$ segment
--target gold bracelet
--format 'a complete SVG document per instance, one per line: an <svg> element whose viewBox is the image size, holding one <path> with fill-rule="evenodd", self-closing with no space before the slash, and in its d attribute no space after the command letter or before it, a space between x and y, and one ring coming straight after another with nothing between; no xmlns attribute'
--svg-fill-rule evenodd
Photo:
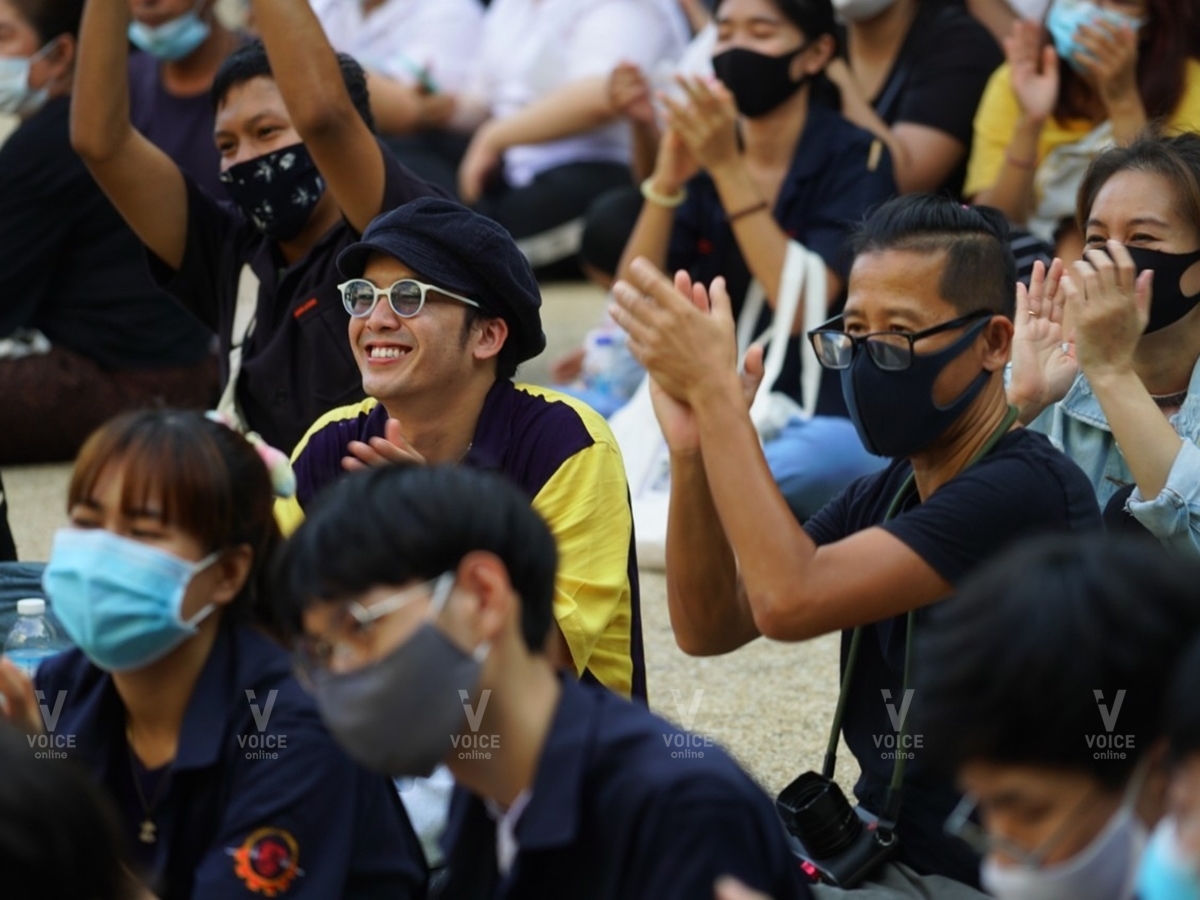
<svg viewBox="0 0 1200 900"><path fill-rule="evenodd" d="M652 187L653 176L647 178L641 183L640 190L643 197L648 201L658 206L670 209L679 207L687 198L687 189L682 187L675 194L669 195L661 194Z"/></svg>

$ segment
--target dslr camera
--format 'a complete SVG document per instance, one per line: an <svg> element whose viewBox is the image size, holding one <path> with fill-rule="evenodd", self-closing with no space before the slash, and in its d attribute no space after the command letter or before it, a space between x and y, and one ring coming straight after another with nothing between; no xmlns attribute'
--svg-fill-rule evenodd
<svg viewBox="0 0 1200 900"><path fill-rule="evenodd" d="M776 799L777 811L789 835L793 854L798 858L800 869L810 882L846 888L856 887L896 852L899 843L892 826L859 806L852 807L838 785L829 777L811 771L802 774L784 789Z"/></svg>

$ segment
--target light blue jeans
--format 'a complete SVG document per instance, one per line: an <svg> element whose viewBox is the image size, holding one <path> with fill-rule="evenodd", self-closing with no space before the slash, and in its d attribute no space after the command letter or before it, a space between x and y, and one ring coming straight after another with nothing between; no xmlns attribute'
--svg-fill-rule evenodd
<svg viewBox="0 0 1200 900"><path fill-rule="evenodd" d="M831 416L816 416L808 420L793 418L775 439L764 445L764 453L770 469L782 493L799 521L804 522L855 479L882 469L890 460L869 454L863 447L852 422L846 418Z"/></svg>

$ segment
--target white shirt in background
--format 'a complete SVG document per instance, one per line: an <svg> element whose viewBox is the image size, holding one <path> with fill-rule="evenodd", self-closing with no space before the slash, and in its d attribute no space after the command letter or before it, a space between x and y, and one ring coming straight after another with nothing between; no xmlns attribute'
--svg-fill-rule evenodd
<svg viewBox="0 0 1200 900"><path fill-rule="evenodd" d="M653 72L659 60L676 58L682 50L681 30L660 0L493 0L485 15L483 45L470 92L485 102L494 118L504 118L552 92L581 79L594 76L607 76L620 61L636 63L644 72ZM628 164L631 156L631 140L627 123L620 119L602 128L556 141L508 148L504 159L506 180L514 187L526 186L540 173L568 163L584 161Z"/></svg>
<svg viewBox="0 0 1200 900"><path fill-rule="evenodd" d="M1009 4L1020 17L1027 20L1041 21L1045 13L1049 8L1051 0L1008 0Z"/></svg>
<svg viewBox="0 0 1200 900"><path fill-rule="evenodd" d="M457 93L465 87L474 69L482 35L483 7L478 0L387 0L364 15L361 0L311 0L312 7L334 49L352 56L367 70L407 83L415 83L420 72L425 71L438 92Z"/></svg>

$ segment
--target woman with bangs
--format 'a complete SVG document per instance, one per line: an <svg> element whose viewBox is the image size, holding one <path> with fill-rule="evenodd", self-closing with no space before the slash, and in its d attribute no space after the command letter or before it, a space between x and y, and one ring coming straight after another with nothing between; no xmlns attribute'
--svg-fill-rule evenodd
<svg viewBox="0 0 1200 900"><path fill-rule="evenodd" d="M265 562L280 538L272 514L271 450L198 413L147 410L115 418L91 436L78 457L67 497L70 526L57 532L43 584L74 649L42 663L32 683L8 662L0 662L0 691L10 720L29 734L31 747L77 760L105 787L116 804L131 856L128 865L152 895L165 898L292 897L424 897L426 873L420 847L390 782L362 771L339 750L321 724L313 702L293 678L288 654L268 636L271 624L262 590Z"/></svg>

